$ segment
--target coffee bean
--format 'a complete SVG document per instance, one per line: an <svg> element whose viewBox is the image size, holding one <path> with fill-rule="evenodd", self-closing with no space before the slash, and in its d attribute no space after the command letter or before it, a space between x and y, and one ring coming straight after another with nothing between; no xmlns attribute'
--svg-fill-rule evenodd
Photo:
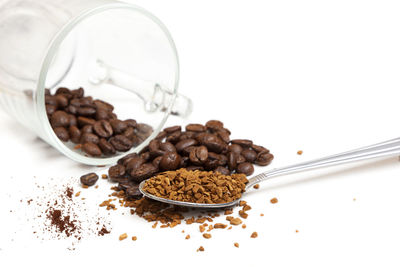
<svg viewBox="0 0 400 267"><path fill-rule="evenodd" d="M57 107L57 101L55 96L46 95L45 98L45 104L48 105L52 105Z"/></svg>
<svg viewBox="0 0 400 267"><path fill-rule="evenodd" d="M107 138L113 135L113 129L111 125L108 121L104 120L100 120L102 121L98 121L93 125L93 129L96 134L101 137L106 138Z"/></svg>
<svg viewBox="0 0 400 267"><path fill-rule="evenodd" d="M98 144L99 142L99 137L97 135L90 133L84 133L81 135L80 142L81 144L88 143Z"/></svg>
<svg viewBox="0 0 400 267"><path fill-rule="evenodd" d="M50 89L47 89L46 87L45 92L45 96L50 95L51 95L51 93Z"/></svg>
<svg viewBox="0 0 400 267"><path fill-rule="evenodd" d="M238 154L237 157L237 164L240 164L246 162L246 160L244 156L240 154Z"/></svg>
<svg viewBox="0 0 400 267"><path fill-rule="evenodd" d="M128 127L123 133L123 135L130 139L131 140L136 137L135 130L133 127Z"/></svg>
<svg viewBox="0 0 400 267"><path fill-rule="evenodd" d="M46 105L46 112L48 116L51 116L57 109L58 108L54 105Z"/></svg>
<svg viewBox="0 0 400 267"><path fill-rule="evenodd" d="M94 125L95 122L97 122L93 119L85 117L79 116L78 119L78 124L81 128L82 127L86 125Z"/></svg>
<svg viewBox="0 0 400 267"><path fill-rule="evenodd" d="M140 157L146 161L150 160L151 156L150 157L150 152L145 152L141 154L140 153Z"/></svg>
<svg viewBox="0 0 400 267"><path fill-rule="evenodd" d="M164 131L161 132L157 135L155 139L159 140L163 140L167 135L168 134Z"/></svg>
<svg viewBox="0 0 400 267"><path fill-rule="evenodd" d="M159 156L155 158L154 158L152 162L152 163L155 167L159 168L160 162L163 157L164 156Z"/></svg>
<svg viewBox="0 0 400 267"><path fill-rule="evenodd" d="M71 114L76 115L77 113L78 108L74 106L70 105L66 108L65 107L65 111Z"/></svg>
<svg viewBox="0 0 400 267"><path fill-rule="evenodd" d="M188 139L196 139L196 138L199 133L195 132L194 132L188 131L190 132L185 132L180 135L179 140L180 141L182 141Z"/></svg>
<svg viewBox="0 0 400 267"><path fill-rule="evenodd" d="M81 116L90 117L96 114L96 109L92 107L79 107L77 110L77 114Z"/></svg>
<svg viewBox="0 0 400 267"><path fill-rule="evenodd" d="M108 173L109 178L112 179L120 178L124 176L126 172L126 170L124 166L119 164L114 166L113 166L109 168Z"/></svg>
<svg viewBox="0 0 400 267"><path fill-rule="evenodd" d="M77 120L77 119L74 115L70 114L69 117L70 121L69 126L76 126L78 125Z"/></svg>
<svg viewBox="0 0 400 267"><path fill-rule="evenodd" d="M243 139L234 139L236 140L231 140L232 145L233 144L237 144L243 147L251 147L253 143L251 140Z"/></svg>
<svg viewBox="0 0 400 267"><path fill-rule="evenodd" d="M226 168L221 166L219 166L213 170L215 171L213 172L218 172L224 175L229 175L232 173L229 171L230 170Z"/></svg>
<svg viewBox="0 0 400 267"><path fill-rule="evenodd" d="M142 197L142 195L139 189L139 185L137 184L131 186L125 190L126 196L128 198L132 198L137 199L141 197Z"/></svg>
<svg viewBox="0 0 400 267"><path fill-rule="evenodd" d="M53 113L50 120L52 127L68 127L70 122L69 114L63 111L57 111Z"/></svg>
<svg viewBox="0 0 400 267"><path fill-rule="evenodd" d="M206 147L204 146L199 146L201 147L197 147L190 152L189 157L190 161L195 164L199 165L202 163L206 162L206 161L208 157L208 151Z"/></svg>
<svg viewBox="0 0 400 267"><path fill-rule="evenodd" d="M99 107L96 111L96 115L95 116L96 120L105 120L110 119L110 112L108 110L100 108Z"/></svg>
<svg viewBox="0 0 400 267"><path fill-rule="evenodd" d="M262 152L266 152L269 153L270 151L266 148L262 146L254 145L254 143L251 147L254 151L258 153Z"/></svg>
<svg viewBox="0 0 400 267"><path fill-rule="evenodd" d="M71 94L75 97L80 98L84 96L84 89L82 88L78 88L80 89L71 90Z"/></svg>
<svg viewBox="0 0 400 267"><path fill-rule="evenodd" d="M179 141L175 146L177 151L180 152L184 150L186 148L192 146L197 145L198 142L194 139L187 139L185 140Z"/></svg>
<svg viewBox="0 0 400 267"><path fill-rule="evenodd" d="M81 135L81 131L75 126L73 125L69 127L69 134L72 142L76 144L78 144L80 141Z"/></svg>
<svg viewBox="0 0 400 267"><path fill-rule="evenodd" d="M102 151L100 149L96 144L92 143L86 143L82 145L82 151L83 151L89 155L94 157L98 157L102 155Z"/></svg>
<svg viewBox="0 0 400 267"><path fill-rule="evenodd" d="M127 126L129 127L136 128L137 124L136 120L132 119L128 119L124 121Z"/></svg>
<svg viewBox="0 0 400 267"><path fill-rule="evenodd" d="M240 153L244 150L243 149L240 145L234 144L232 144L228 146L228 151L233 152L238 154L242 154Z"/></svg>
<svg viewBox="0 0 400 267"><path fill-rule="evenodd" d="M160 147L161 142L159 140L155 139L151 141L150 140L149 146L149 150L150 152L157 151L161 148Z"/></svg>
<svg viewBox="0 0 400 267"><path fill-rule="evenodd" d="M61 95L65 94L66 95L70 95L71 93L71 92L68 88L62 87L61 87L57 89L55 93L55 95Z"/></svg>
<svg viewBox="0 0 400 267"><path fill-rule="evenodd" d="M222 122L217 120L212 120L208 121L205 125L208 129L215 131L216 131L223 128L224 126Z"/></svg>
<svg viewBox="0 0 400 267"><path fill-rule="evenodd" d="M177 149L175 147L172 143L168 142L163 142L165 143L161 143L159 147L162 151L169 152L176 152Z"/></svg>
<svg viewBox="0 0 400 267"><path fill-rule="evenodd" d="M200 171L204 171L204 167L200 166L195 166L191 165L193 166L189 166L185 168L189 171L194 171L198 170Z"/></svg>
<svg viewBox="0 0 400 267"><path fill-rule="evenodd" d="M138 168L136 169L131 171L130 175L131 175L132 180L139 183L148 178L149 178L155 174L158 170L152 163L145 163L147 164L143 164Z"/></svg>
<svg viewBox="0 0 400 267"><path fill-rule="evenodd" d="M221 153L225 150L227 150L227 144L225 143L219 138L215 135L206 133L203 134L198 136L197 139L200 143L208 148L208 150L217 153Z"/></svg>
<svg viewBox="0 0 400 267"><path fill-rule="evenodd" d="M110 123L114 132L117 134L120 134L124 132L127 128L127 124L124 122L120 120L116 119L112 119L111 121L110 119Z"/></svg>
<svg viewBox="0 0 400 267"><path fill-rule="evenodd" d="M126 165L130 159L137 158L140 156L136 153L131 153L127 155L120 159L119 159L117 163L126 166Z"/></svg>
<svg viewBox="0 0 400 267"><path fill-rule="evenodd" d="M116 153L116 151L114 147L104 138L101 138L98 144L98 145L105 156L106 155L112 155Z"/></svg>
<svg viewBox="0 0 400 267"><path fill-rule="evenodd" d="M189 157L185 156L182 157L181 155L181 159L180 168L184 168L188 166L190 162L190 161Z"/></svg>
<svg viewBox="0 0 400 267"><path fill-rule="evenodd" d="M85 133L93 133L93 125L85 125L81 130L82 134Z"/></svg>
<svg viewBox="0 0 400 267"><path fill-rule="evenodd" d="M248 176L252 175L254 172L254 168L252 164L248 162L244 162L244 163L239 164L236 169L237 173L242 173Z"/></svg>
<svg viewBox="0 0 400 267"><path fill-rule="evenodd" d="M226 143L228 144L230 141L230 134L228 132L224 131L218 131L217 133L218 137Z"/></svg>
<svg viewBox="0 0 400 267"><path fill-rule="evenodd" d="M204 132L208 129L206 127L200 124L190 124L186 126L186 131L200 132Z"/></svg>
<svg viewBox="0 0 400 267"><path fill-rule="evenodd" d="M251 163L255 161L257 157L257 153L254 150L246 149L242 151L241 154L245 159L246 161L251 162Z"/></svg>
<svg viewBox="0 0 400 267"><path fill-rule="evenodd" d="M110 104L104 101L100 100L94 100L93 103L96 107L98 109L107 110L105 111L112 112L114 109L113 105Z"/></svg>
<svg viewBox="0 0 400 267"><path fill-rule="evenodd" d="M122 135L116 135L110 139L110 143L114 146L114 148L118 151L124 152L130 150L132 147L132 141L130 140L126 137Z"/></svg>
<svg viewBox="0 0 400 267"><path fill-rule="evenodd" d="M161 162L160 160L159 165L160 170L164 171L175 170L179 167L181 160L179 154L178 154L175 152L169 152L167 153L162 156Z"/></svg>
<svg viewBox="0 0 400 267"><path fill-rule="evenodd" d="M153 128L149 125L144 123L140 123L136 125L136 127L137 131L144 134L148 136L150 136L153 131Z"/></svg>
<svg viewBox="0 0 400 267"><path fill-rule="evenodd" d="M232 171L236 169L237 165L238 154L233 152L230 152L227 154L228 162L227 162L229 170Z"/></svg>
<svg viewBox="0 0 400 267"><path fill-rule="evenodd" d="M181 126L171 126L173 127L168 127L164 129L164 132L169 133L167 134L179 131L180 133L181 129Z"/></svg>
<svg viewBox="0 0 400 267"><path fill-rule="evenodd" d="M67 97L63 95L60 94L55 97L57 103L57 107L60 108L64 108L68 106L69 102Z"/></svg>
<svg viewBox="0 0 400 267"><path fill-rule="evenodd" d="M125 166L126 166L126 168L127 172L131 172L131 171L139 168L142 164L146 163L147 162L143 159L139 157L137 157L129 160Z"/></svg>
<svg viewBox="0 0 400 267"><path fill-rule="evenodd" d="M180 153L184 156L189 156L191 151L197 147L193 146L189 146L191 147L187 147L183 149Z"/></svg>
<svg viewBox="0 0 400 267"><path fill-rule="evenodd" d="M265 166L269 164L273 159L274 157L273 155L269 153L264 151L265 152L261 152L257 155L257 159L255 161L256 164L261 166Z"/></svg>
<svg viewBox="0 0 400 267"><path fill-rule="evenodd" d="M175 131L177 132L170 133L167 135L166 140L168 142L172 142L170 143L176 144L178 142L181 135L181 132L179 131Z"/></svg>
<svg viewBox="0 0 400 267"><path fill-rule="evenodd" d="M69 136L68 130L67 132L66 128L62 127L57 127L53 129L55 134L56 134L56 135L60 140L65 142L69 141L70 137Z"/></svg>
<svg viewBox="0 0 400 267"><path fill-rule="evenodd" d="M92 186L96 183L99 178L99 176L95 173L90 173L85 175L84 175L80 177L80 180L82 184L88 186Z"/></svg>

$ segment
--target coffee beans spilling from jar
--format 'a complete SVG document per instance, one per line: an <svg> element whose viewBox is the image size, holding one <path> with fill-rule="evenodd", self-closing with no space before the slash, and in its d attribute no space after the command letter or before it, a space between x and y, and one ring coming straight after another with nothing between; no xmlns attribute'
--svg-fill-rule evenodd
<svg viewBox="0 0 400 267"><path fill-rule="evenodd" d="M107 156L115 154L118 152L125 152L138 145L144 141L153 131L152 127L146 124L138 123L134 119L120 120L114 112L114 106L102 100L95 100L90 96L84 96L84 89L80 88L75 90L71 90L67 88L61 87L52 95L49 90L46 90L45 101L47 114L51 125L55 133L59 139L65 142L71 141L76 144L80 144L81 149L88 155L94 157Z"/></svg>
<svg viewBox="0 0 400 267"><path fill-rule="evenodd" d="M273 156L268 149L258 145L253 144L252 140L242 139L230 139L231 132L225 128L222 122L215 120L210 120L205 125L197 124L190 124L186 126L184 131L180 126L175 126L166 128L139 153L135 153L129 154L119 160L117 165L113 166L109 169L109 178L114 181L119 183L118 189L125 191L128 197L140 197L141 195L138 189L138 184L142 181L164 171L173 171L182 168L189 170L211 171L218 172L224 175L229 175L235 173L241 173L247 176L253 174L254 170L253 164L264 166L268 165L273 159Z"/></svg>

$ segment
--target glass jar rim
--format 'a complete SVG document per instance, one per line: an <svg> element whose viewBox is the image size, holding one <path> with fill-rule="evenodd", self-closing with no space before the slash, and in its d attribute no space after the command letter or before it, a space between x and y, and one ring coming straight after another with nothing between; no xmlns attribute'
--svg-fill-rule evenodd
<svg viewBox="0 0 400 267"><path fill-rule="evenodd" d="M36 90L36 112L44 132L46 138L62 153L66 156L75 161L88 165L98 166L115 164L121 158L128 154L141 151L153 139L157 136L166 122L177 97L179 82L179 59L176 46L169 31L163 23L155 16L146 10L133 4L117 2L113 3L102 4L96 7L83 12L64 25L51 41L46 55L43 61ZM146 16L159 26L167 38L176 60L175 69L175 78L173 92L174 96L164 112L164 115L159 124L154 130L152 134L142 143L129 151L112 157L102 158L87 157L67 147L55 134L51 126L47 116L45 104L45 84L50 65L60 46L63 41L74 28L74 27L87 18L111 9L126 9L141 13Z"/></svg>

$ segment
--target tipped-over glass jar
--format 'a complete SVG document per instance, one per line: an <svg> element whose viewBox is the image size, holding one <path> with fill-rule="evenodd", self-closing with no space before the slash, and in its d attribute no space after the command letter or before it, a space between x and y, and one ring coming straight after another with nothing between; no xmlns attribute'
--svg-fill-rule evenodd
<svg viewBox="0 0 400 267"><path fill-rule="evenodd" d="M191 113L192 105L190 99L178 94L179 66L176 48L170 34L164 25L150 13L134 5L110 0L13 0L0 3L0 107L20 123L33 131L45 141L73 160L90 165L105 165L114 163L125 154L140 151L152 139L158 134L170 114L184 117ZM55 134L46 112L45 94L47 88L54 94L59 87L76 88L84 88L85 94L108 102L114 105L116 114L122 119L133 119L153 126L152 134L136 146L127 151L109 156L91 157L80 150L71 142L63 142Z"/></svg>

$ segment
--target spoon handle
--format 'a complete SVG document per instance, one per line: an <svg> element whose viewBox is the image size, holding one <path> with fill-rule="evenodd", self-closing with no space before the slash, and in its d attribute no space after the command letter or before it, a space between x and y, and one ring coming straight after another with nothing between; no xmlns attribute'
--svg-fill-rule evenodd
<svg viewBox="0 0 400 267"><path fill-rule="evenodd" d="M249 183L247 185L247 189L256 184L269 179L277 176L299 172L309 170L330 166L344 164L362 160L400 155L400 138L390 140L364 147L341 153L325 157L318 159L305 162L271 170L257 175L249 179Z"/></svg>

